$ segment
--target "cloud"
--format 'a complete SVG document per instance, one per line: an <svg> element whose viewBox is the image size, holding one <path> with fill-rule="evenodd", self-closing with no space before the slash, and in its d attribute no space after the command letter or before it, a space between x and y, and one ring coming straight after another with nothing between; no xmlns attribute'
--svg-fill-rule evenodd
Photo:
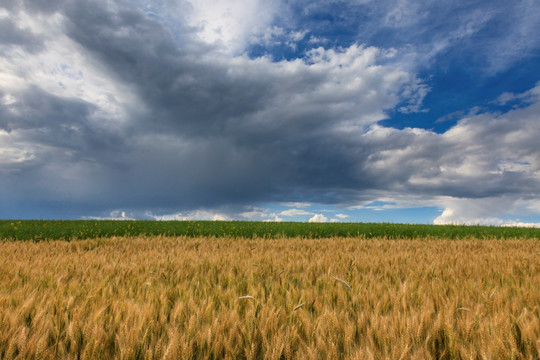
<svg viewBox="0 0 540 360"><path fill-rule="evenodd" d="M42 50L44 45L43 42L43 37L36 35L29 29L19 27L13 20L8 17L4 18L0 17L0 46L4 47L14 45L19 47L30 53L36 53ZM1 53L5 52L0 50Z"/></svg>
<svg viewBox="0 0 540 360"><path fill-rule="evenodd" d="M540 228L540 223L532 223L515 221L511 221L506 223L500 226L509 227L527 227L525 228L531 227L536 228Z"/></svg>
<svg viewBox="0 0 540 360"><path fill-rule="evenodd" d="M309 215L313 215L313 213L311 212L300 209L288 209L290 210L285 210L279 213L279 215L286 216L296 216Z"/></svg>
<svg viewBox="0 0 540 360"><path fill-rule="evenodd" d="M278 216L274 216L274 218L262 220L265 222L281 222L284 220Z"/></svg>
<svg viewBox="0 0 540 360"><path fill-rule="evenodd" d="M328 218L322 214L316 214L308 220L310 221L308 222L313 223L321 223L328 222Z"/></svg>
<svg viewBox="0 0 540 360"><path fill-rule="evenodd" d="M386 117L385 111L400 103L403 89L418 85L417 77L390 62L392 53L381 49L356 45L337 50L313 49L302 59L274 62L267 58L252 59L242 56L218 55L200 43L197 53L185 52L162 24L123 2L113 4L77 2L67 5L56 13L50 29L60 37L63 49L49 41L39 55L50 64L39 72L43 75L27 77L19 74L33 74L39 67L33 57L8 57L2 74L10 78L6 88L15 100L2 103L3 129L11 129L5 159L29 159L21 163L9 162L20 171L4 179L4 186L18 188L16 196L25 197L25 192L47 194L62 201L72 198L91 208L104 201L112 208L130 206L137 210L145 207L164 206L169 209L219 206L223 204L243 204L271 199L286 200L293 188L305 188L314 194L332 184L356 177L351 172L357 160L348 154L348 129L361 129ZM23 167L25 179L47 179L37 187L32 180L20 181ZM14 157L23 148L27 155ZM68 67L61 64L70 59Z"/></svg>
<svg viewBox="0 0 540 360"><path fill-rule="evenodd" d="M270 215L267 209L260 208L256 207L250 207L245 211L241 212L239 215L243 218L250 220L259 220L267 218Z"/></svg>
<svg viewBox="0 0 540 360"><path fill-rule="evenodd" d="M0 52L0 195L6 205L0 211L0 216L19 214L48 214L51 208L61 216L108 215L117 208L138 216L177 218L228 218L280 220L280 216L310 215L319 220L327 217L300 209L302 204L331 204L349 207L382 199L401 199L411 206L423 204L449 209L437 221L499 218L502 213L480 210L500 205L524 207L537 196L540 166L537 147L540 85L521 94L505 93L497 101L517 105L507 112L456 112L452 116L458 124L442 133L416 128L388 128L380 123L398 111L409 115L423 110L424 99L432 89L415 72L419 59L439 45L431 58L444 54L502 19L496 8L477 20L478 8L455 23L445 21L433 36L428 33L437 22L426 24L427 19L443 19L448 13L443 5L434 5L426 10L415 2L401 2L397 8L376 1L340 7L344 22L356 21L366 7L386 20L391 33L412 31L412 39L423 39L410 48L397 44L362 45L364 40L382 36L372 19L359 36L347 42L310 44L310 39L322 39L320 28L306 20L300 27L293 23L294 9L279 2L168 2L161 5L125 1L29 2L6 2L0 19ZM297 57L249 56L252 45L265 46L281 36L298 45ZM245 206L267 202L296 207L279 213ZM305 13L315 16L330 4L312 2L305 5ZM478 203L469 209L455 198ZM524 31L537 26L530 17ZM466 10L459 10L451 19L457 19ZM526 48L534 47L534 41L521 44Z"/></svg>
<svg viewBox="0 0 540 360"><path fill-rule="evenodd" d="M82 217L82 219L87 220L136 220L136 218L131 216L132 215L126 215L126 212L121 210L115 210L110 212L109 216L101 217L93 216L95 217L89 216L91 217Z"/></svg>
<svg viewBox="0 0 540 360"><path fill-rule="evenodd" d="M496 198L474 199L475 200L465 199L449 199L446 203L446 207L439 217L434 219L434 224L440 225L451 224L479 225L500 226L533 227L540 227L540 223L525 222L513 219L501 218L509 211L515 210L517 205L517 200L510 197L498 197Z"/></svg>
<svg viewBox="0 0 540 360"><path fill-rule="evenodd" d="M289 37L291 41L296 42L301 41L305 37L308 32L308 30L304 30L300 31L293 31L289 33Z"/></svg>
<svg viewBox="0 0 540 360"><path fill-rule="evenodd" d="M329 40L323 37L310 36L308 42L309 44L316 45L325 44L329 42Z"/></svg>
<svg viewBox="0 0 540 360"><path fill-rule="evenodd" d="M311 203L303 202L284 202L280 203L280 205L288 207L292 207L301 208L308 207L312 205Z"/></svg>
<svg viewBox="0 0 540 360"><path fill-rule="evenodd" d="M197 210L195 211L185 212L172 214L156 215L149 213L146 214L147 217L154 220L165 221L178 220L176 221L199 220L204 220L221 221L232 220L227 214L210 210Z"/></svg>
<svg viewBox="0 0 540 360"><path fill-rule="evenodd" d="M376 127L371 130L371 138L391 140L394 144L373 155L367 165L372 174L378 174L382 182L392 179L412 192L416 190L428 193L433 190L439 195L470 198L487 197L504 194L533 194L538 182L538 171L540 164L537 159L534 142L540 130L535 118L540 111L540 104L537 102L529 106L509 111L504 114L484 113L461 119L458 124L441 135L426 130L414 129L398 130Z"/></svg>
<svg viewBox="0 0 540 360"><path fill-rule="evenodd" d="M234 53L241 53L252 39L261 36L272 23L274 17L279 9L279 1L243 0L218 0L216 1L198 0L188 2L190 6L185 17L188 25L197 29L196 36L204 42L212 44L216 44Z"/></svg>
<svg viewBox="0 0 540 360"><path fill-rule="evenodd" d="M497 197L490 198L485 198L472 200L451 198L444 201L446 207L442 213L434 220L434 224L440 225L445 224L490 225L501 225L505 222L496 216L501 215L511 207L514 202L512 198L506 198L502 199Z"/></svg>
<svg viewBox="0 0 540 360"><path fill-rule="evenodd" d="M531 104L538 101L540 98L540 81L534 88L520 94L517 94L506 92L497 97L496 102L501 105L506 105L512 103L515 107L519 107L525 105Z"/></svg>
<svg viewBox="0 0 540 360"><path fill-rule="evenodd" d="M510 2L476 1L465 6L460 2L425 2L417 0L401 0L397 1L325 1L317 1L303 2L302 6L297 6L291 26L309 28L312 39L325 38L330 34L341 40L356 41L361 38L363 42L380 47L400 49L404 61L413 59L411 65L415 67L438 66L448 69L450 63L464 63L462 59L467 58L466 66L478 75L483 74L492 74L506 70L525 58L533 59L540 46L540 40L531 34L540 32L540 21L537 15L540 10L540 5L534 1ZM335 43L333 36L330 43Z"/></svg>

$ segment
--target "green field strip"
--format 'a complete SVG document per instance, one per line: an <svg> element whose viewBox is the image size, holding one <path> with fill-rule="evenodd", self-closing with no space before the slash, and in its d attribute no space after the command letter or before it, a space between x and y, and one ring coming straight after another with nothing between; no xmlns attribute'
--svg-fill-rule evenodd
<svg viewBox="0 0 540 360"><path fill-rule="evenodd" d="M476 238L531 238L540 239L540 228L480 226L446 225L396 224L392 223L311 223L289 222L255 222L233 221L155 221L81 220L0 220L0 238L11 240L31 240L35 241L60 239L69 240L89 238L120 236L153 236L160 235L169 236L214 237L276 238L281 237L323 238L334 237L364 237L368 238L383 237L392 239L399 238L413 238L426 237L460 239L471 237Z"/></svg>

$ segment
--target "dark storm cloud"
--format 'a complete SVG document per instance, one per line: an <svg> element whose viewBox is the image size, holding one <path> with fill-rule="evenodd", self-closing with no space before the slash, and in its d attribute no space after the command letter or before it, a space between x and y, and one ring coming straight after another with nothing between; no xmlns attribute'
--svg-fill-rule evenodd
<svg viewBox="0 0 540 360"><path fill-rule="evenodd" d="M83 46L91 54L107 65L111 76L128 84L147 106L150 113L141 122L140 126L153 127L168 132L171 127L194 136L211 133L219 134L226 128L227 122L257 111L263 106L266 98L276 92L275 85L264 80L264 74L254 74L254 78L242 76L239 78L229 72L229 64L209 63L201 58L205 53L187 52L175 42L170 32L159 23L146 17L137 9L122 3L115 3L116 9L96 6L92 3L84 4L77 4L68 9L68 35ZM154 119L150 123L148 117Z"/></svg>
<svg viewBox="0 0 540 360"><path fill-rule="evenodd" d="M7 111L7 107L4 105L0 105L0 130L4 130L6 132L10 132L11 130L9 127L9 121L8 117L10 116ZM0 98L4 98L6 95L0 88Z"/></svg>
<svg viewBox="0 0 540 360"><path fill-rule="evenodd" d="M94 105L78 99L60 97L48 93L38 87L30 87L16 96L18 101L8 105L0 106L5 124L6 129L10 131L19 131L25 133L25 140L32 143L48 146L68 151L74 159L93 157L98 153L107 154L118 149L123 139L114 133L96 126L90 119L95 113L96 109ZM101 160L105 161L109 155L105 155ZM50 159L41 159L45 164Z"/></svg>
<svg viewBox="0 0 540 360"><path fill-rule="evenodd" d="M141 200L141 206L146 206L150 197L167 200L172 207L182 204L197 205L214 205L226 202L261 200L276 191L287 193L289 188L313 188L313 194L324 188L362 188L376 182L352 169L367 158L367 152L346 145L347 139L332 133L332 127L341 121L340 117L357 109L358 104L348 108L347 102L358 101L349 94L343 99L331 99L331 94L317 95L318 91L332 81L330 73L310 71L303 65L304 74L289 73L285 69L272 67L268 62L252 63L246 59L241 63L197 57L183 51L163 27L134 8L116 3L114 9L78 3L66 9L68 35L84 47L88 54L106 66L111 76L127 84L145 106L144 114L135 118L131 130L138 145L131 144L130 150L135 154L139 145L142 153L128 167L134 180L123 179L125 189L137 188L143 191L132 190ZM391 106L396 101L386 99L388 90L374 88L381 100L375 98L374 110L370 104L360 104L364 112L378 111L377 107ZM146 143L143 139L164 134L176 136L178 142L189 143L187 147L176 148L174 142ZM297 96L298 107L290 100ZM378 80L366 77L365 82Z"/></svg>
<svg viewBox="0 0 540 360"><path fill-rule="evenodd" d="M8 18L3 18L5 19L0 19L0 53L4 52L2 48L6 46L16 45L31 53L39 51L43 48L43 39L39 37L34 35L29 31L21 29L12 21Z"/></svg>
<svg viewBox="0 0 540 360"><path fill-rule="evenodd" d="M19 12L26 12L33 15L50 15L60 10L66 2L65 0L3 0L0 8L4 8L13 12L16 14Z"/></svg>

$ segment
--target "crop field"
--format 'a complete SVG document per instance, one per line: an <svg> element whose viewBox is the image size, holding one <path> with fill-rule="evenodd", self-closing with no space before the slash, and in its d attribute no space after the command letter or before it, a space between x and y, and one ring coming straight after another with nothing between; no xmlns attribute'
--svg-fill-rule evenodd
<svg viewBox="0 0 540 360"><path fill-rule="evenodd" d="M420 237L434 237L447 239L480 238L533 238L540 239L540 228L477 226L449 225L436 225L377 223L312 223L290 222L257 222L235 221L168 221L68 220L0 220L0 239L25 240L40 241L44 239L58 239L67 240L117 236L150 236L155 235L201 237L215 237L272 238L293 237L312 238L347 237L357 237L376 238L383 237L395 239L412 239Z"/></svg>
<svg viewBox="0 0 540 360"><path fill-rule="evenodd" d="M0 241L0 358L5 359L538 359L540 355L540 241L536 238L471 238L447 239L434 237L398 238L357 236L321 238L212 236L151 236L105 237L76 240Z"/></svg>

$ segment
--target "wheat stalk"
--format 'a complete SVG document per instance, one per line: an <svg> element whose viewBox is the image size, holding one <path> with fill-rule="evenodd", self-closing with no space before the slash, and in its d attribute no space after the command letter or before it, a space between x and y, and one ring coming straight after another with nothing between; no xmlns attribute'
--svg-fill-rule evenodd
<svg viewBox="0 0 540 360"><path fill-rule="evenodd" d="M334 277L332 278L346 286L348 289L352 291L352 289L350 285L346 282L343 280L336 277Z"/></svg>

